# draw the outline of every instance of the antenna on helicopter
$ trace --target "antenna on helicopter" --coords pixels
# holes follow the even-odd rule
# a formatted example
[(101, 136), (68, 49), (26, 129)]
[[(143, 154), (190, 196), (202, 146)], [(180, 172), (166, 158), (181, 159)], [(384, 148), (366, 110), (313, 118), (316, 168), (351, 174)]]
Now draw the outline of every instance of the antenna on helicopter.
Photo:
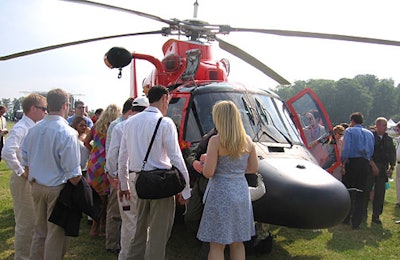
[(198, 8), (199, 5), (197, 0), (196, 0), (194, 4), (194, 11), (193, 18), (197, 19), (195, 18), (197, 18)]

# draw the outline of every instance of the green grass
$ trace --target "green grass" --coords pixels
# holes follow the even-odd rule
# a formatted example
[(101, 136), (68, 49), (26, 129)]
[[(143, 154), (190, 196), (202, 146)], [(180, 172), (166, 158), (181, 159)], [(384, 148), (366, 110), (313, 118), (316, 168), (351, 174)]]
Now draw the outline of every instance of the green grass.
[[(286, 227), (271, 226), (272, 232), (276, 236), (271, 254), (256, 256), (246, 258), (251, 260), (262, 259), (286, 259), (290, 258), (301, 259), (397, 259), (400, 254), (399, 242), (400, 238), (400, 225), (395, 225), (394, 220), (400, 219), (400, 209), (395, 208), (395, 183), (391, 182), (391, 188), (387, 191), (384, 212), (381, 218), (383, 222), (382, 226), (370, 224), (370, 214), (367, 224), (363, 224), (359, 230), (353, 231), (349, 226), (341, 225), (317, 231), (285, 228)], [(13, 259), (13, 253), (14, 223), (10, 191), (9, 190), (9, 177), (11, 173), (7, 168), (4, 162), (0, 162), (0, 242), (0, 259)], [(65, 259), (118, 259), (114, 256), (106, 252), (104, 248), (104, 238), (90, 238), (89, 233), (89, 227), (86, 222), (84, 217), (81, 224), (80, 236), (72, 239), (70, 247)], [(200, 249), (200, 245), (191, 233), (187, 232), (183, 224), (181, 224), (179, 218), (175, 225), (167, 249), (168, 259), (198, 259), (197, 255)]]

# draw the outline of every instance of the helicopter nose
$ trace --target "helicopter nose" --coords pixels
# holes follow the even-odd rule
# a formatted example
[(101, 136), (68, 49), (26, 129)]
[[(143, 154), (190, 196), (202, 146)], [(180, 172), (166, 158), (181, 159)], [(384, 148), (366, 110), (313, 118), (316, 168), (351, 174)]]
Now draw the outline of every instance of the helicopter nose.
[(253, 202), (254, 216), (256, 221), (295, 228), (315, 229), (332, 227), (342, 222), (347, 215), (350, 209), (350, 197), (346, 188), (343, 184), (317, 165), (306, 160), (289, 158), (270, 158), (259, 161), (259, 172), (263, 177), (267, 192), (261, 199)]

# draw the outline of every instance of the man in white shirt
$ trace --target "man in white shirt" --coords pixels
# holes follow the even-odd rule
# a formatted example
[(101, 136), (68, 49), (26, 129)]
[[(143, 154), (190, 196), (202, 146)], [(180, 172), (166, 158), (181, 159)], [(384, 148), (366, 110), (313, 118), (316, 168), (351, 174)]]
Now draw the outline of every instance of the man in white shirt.
[[(138, 213), (137, 218), (136, 232), (134, 237), (131, 241), (128, 254), (128, 259), (165, 259), (166, 246), (173, 226), (175, 210), (175, 196), (161, 199), (137, 199), (137, 209)], [(118, 174), (129, 181), (129, 171), (138, 172), (141, 170), (144, 158), (156, 125), (159, 118), (165, 116), (167, 113), (170, 96), (167, 88), (160, 86), (153, 86), (148, 93), (148, 98), (151, 105), (142, 112), (132, 117), (126, 121), (120, 147), (118, 163), (119, 167)], [(176, 126), (171, 118), (165, 117), (161, 122), (144, 170), (163, 169), (171, 168), (173, 165), (178, 168), (183, 175), (186, 181), (186, 186), (182, 192), (176, 196), (179, 203), (185, 204), (190, 196), (189, 177), (181, 151), (179, 146)], [(120, 183), (120, 198), (126, 199), (130, 199), (129, 183), (126, 181)]]
[(10, 179), (10, 190), (13, 201), (15, 225), (15, 235), (14, 246), (15, 252), (14, 259), (28, 259), (30, 254), (30, 247), (32, 240), (34, 224), (34, 217), (33, 199), (31, 193), (31, 186), (27, 180), (28, 176), (24, 168), (21, 164), (21, 145), (23, 140), (27, 134), (29, 129), (34, 126), (37, 121), (41, 120), (45, 116), (47, 109), (47, 103), (45, 97), (37, 93), (33, 93), (24, 98), (22, 105), (24, 115), (14, 126), (11, 130), (8, 137), (5, 142), (2, 152), (2, 156), (7, 165), (12, 172)]
[(124, 102), (122, 111), (122, 115), (115, 120), (111, 122), (108, 128), (107, 133), (105, 151), (106, 149), (106, 161), (105, 170), (107, 174), (108, 179), (110, 183), (110, 193), (108, 197), (106, 215), (106, 240), (105, 245), (108, 252), (118, 255), (121, 249), (120, 241), (121, 233), (121, 225), (122, 221), (118, 205), (118, 184), (117, 169), (113, 169), (110, 165), (110, 162), (107, 160), (113, 160), (109, 156), (109, 150), (111, 141), (112, 133), (114, 132), (114, 128), (120, 123), (127, 119), (132, 113), (132, 105), (134, 98), (130, 97)]
[(50, 260), (63, 258), (67, 248), (68, 240), (64, 233), (64, 229), (48, 221), (51, 213), (56, 203), (58, 197), (66, 182), (77, 185), (81, 178), (80, 157), (80, 149), (78, 137), (76, 130), (69, 126), (65, 118), (69, 108), (69, 96), (67, 92), (61, 89), (55, 89), (47, 92), (48, 114), (41, 121), (31, 128), (22, 143), (22, 165), (24, 166), (32, 185), (32, 194), (34, 203), (35, 219), (34, 235), (31, 247), (30, 259), (41, 259)]
[[(400, 208), (400, 164), (400, 143), (397, 144), (396, 157), (397, 161), (396, 172), (396, 196), (397, 200), (396, 207), (399, 208)], [(398, 132), (400, 135), (400, 124), (399, 122), (396, 126)]]
[[(112, 178), (117, 180), (117, 191), (119, 186), (118, 163), (118, 157), (120, 145), (123, 133), (123, 128), (127, 118), (141, 112), (150, 105), (146, 96), (140, 96), (135, 99), (130, 101), (130, 106), (129, 111), (123, 114), (122, 121), (119, 121), (112, 130), (110, 136), (110, 141), (108, 146), (106, 146), (107, 153), (106, 154), (106, 166), (108, 173)], [(121, 230), (120, 235), (121, 235), (120, 244), (121, 248), (118, 259), (126, 259), (131, 237), (134, 236), (136, 229), (136, 219), (137, 215), (136, 206), (136, 193), (133, 191), (130, 200), (125, 200), (123, 204), (118, 198), (117, 194), (115, 194), (115, 202), (117, 205), (117, 209), (122, 220)], [(129, 184), (130, 190), (134, 191), (133, 177), (130, 177)], [(108, 204), (110, 204), (110, 200), (111, 192), (110, 194)], [(109, 211), (107, 211), (107, 218), (109, 215)], [(109, 132), (106, 137), (109, 138)], [(117, 118), (112, 124), (118, 120)], [(111, 124), (108, 130), (110, 131)], [(125, 104), (124, 109), (125, 111)]]
[[(8, 131), (6, 127), (6, 119), (3, 115), (5, 114), (7, 109), (6, 108), (5, 106), (0, 105), (0, 152), (1, 152), (2, 149), (4, 144), (4, 137), (7, 133), (8, 135)], [(0, 155), (0, 162), (2, 159), (2, 157), (0, 153)]]

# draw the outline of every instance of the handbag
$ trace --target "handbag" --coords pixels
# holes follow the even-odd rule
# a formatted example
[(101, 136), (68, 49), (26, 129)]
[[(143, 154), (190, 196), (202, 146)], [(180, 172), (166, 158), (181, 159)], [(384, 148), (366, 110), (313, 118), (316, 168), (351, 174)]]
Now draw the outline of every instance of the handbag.
[(144, 168), (157, 132), (159, 126), (162, 119), (162, 116), (158, 121), (144, 159), (141, 171), (137, 172), (138, 178), (137, 176), (135, 185), (137, 194), (139, 198), (144, 199), (159, 199), (169, 197), (177, 194), (181, 192), (186, 186), (186, 182), (181, 172), (174, 166), (170, 169), (157, 169), (149, 171), (145, 171)]
[[(255, 201), (261, 198), (266, 192), (266, 188), (261, 174), (257, 173), (258, 174), (246, 174), (246, 178), (248, 182), (249, 186), (249, 190), (251, 201)], [(253, 179), (256, 178), (256, 180)]]

